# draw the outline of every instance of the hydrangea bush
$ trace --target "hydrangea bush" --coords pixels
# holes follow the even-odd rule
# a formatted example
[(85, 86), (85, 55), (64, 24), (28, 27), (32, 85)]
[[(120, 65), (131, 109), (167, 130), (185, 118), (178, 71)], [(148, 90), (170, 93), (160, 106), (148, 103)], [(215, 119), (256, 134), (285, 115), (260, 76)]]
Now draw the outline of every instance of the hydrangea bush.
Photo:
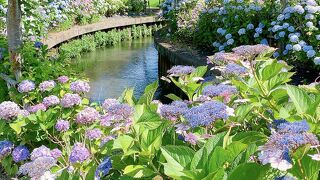
[[(171, 21), (168, 32), (173, 35), (176, 39), (184, 38), (184, 41), (194, 42), (199, 46), (210, 51), (214, 48), (214, 52), (229, 51), (233, 48), (245, 44), (255, 44), (260, 43), (278, 47), (278, 51), (274, 52), (273, 56), (285, 59), (290, 63), (297, 62), (307, 62), (307, 64), (319, 65), (320, 57), (319, 50), (320, 30), (319, 18), (320, 12), (320, 7), (317, 1), (313, 0), (303, 0), (287, 1), (287, 4), (283, 4), (283, 1), (259, 1), (239, 0), (235, 1), (223, 0), (215, 1), (207, 0), (203, 6), (199, 7), (198, 14), (192, 13), (196, 6), (185, 6), (181, 7), (180, 2), (187, 5), (191, 3), (194, 4), (204, 3), (200, 0), (190, 1), (180, 1), (175, 5), (175, 1), (167, 0), (163, 5), (164, 17)], [(185, 12), (190, 16), (196, 16), (191, 19), (184, 19), (184, 23), (180, 23), (180, 19)], [(185, 31), (189, 33), (179, 33)], [(179, 26), (176, 24), (184, 24)]]
[(173, 94), (166, 96), (172, 99), (172, 103), (164, 104), (152, 99), (158, 87), (158, 82), (149, 85), (139, 100), (133, 97), (133, 89), (127, 89), (119, 99), (106, 99), (102, 104), (92, 103), (85, 97), (90, 88), (89, 84), (84, 80), (64, 76), (38, 83), (28, 80), (21, 81), (17, 86), (21, 99), (15, 102), (7, 101), (0, 103), (0, 151), (1, 167), (9, 177), (29, 177), (33, 179), (51, 178), (55, 179), (72, 178), (95, 179), (144, 178), (148, 179), (156, 177), (179, 179), (224, 179), (257, 179), (266, 177), (276, 179), (285, 176), (298, 179), (317, 178), (320, 169), (319, 146), (318, 135), (319, 131), (319, 84), (300, 87), (287, 85), (293, 73), (285, 62), (271, 58), (276, 49), (263, 45), (245, 45), (233, 49), (232, 53), (219, 53), (209, 59), (207, 63), (217, 65), (211, 70), (220, 71), (221, 76), (214, 78), (203, 78), (208, 70), (207, 66), (194, 67), (190, 66), (175, 66), (168, 70), (168, 76), (161, 78), (174, 84), (187, 96), (185, 100)]

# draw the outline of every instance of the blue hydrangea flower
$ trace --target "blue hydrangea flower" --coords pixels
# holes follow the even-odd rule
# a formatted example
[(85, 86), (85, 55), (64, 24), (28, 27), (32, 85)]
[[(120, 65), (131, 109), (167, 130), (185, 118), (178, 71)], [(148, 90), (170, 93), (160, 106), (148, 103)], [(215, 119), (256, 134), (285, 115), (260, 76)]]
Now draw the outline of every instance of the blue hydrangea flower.
[(21, 146), (17, 146), (12, 152), (12, 155), (13, 159), (16, 163), (22, 161), (27, 160), (30, 155), (30, 153), (27, 147), (26, 146), (20, 145)]
[(14, 147), (14, 144), (11, 142), (7, 140), (3, 140), (5, 141), (0, 141), (0, 160), (6, 156), (8, 156), (11, 152)]
[(112, 163), (110, 158), (107, 156), (108, 157), (104, 157), (106, 158), (100, 163), (95, 172), (95, 178), (99, 180), (101, 180), (99, 179), (107, 175), (112, 167)]

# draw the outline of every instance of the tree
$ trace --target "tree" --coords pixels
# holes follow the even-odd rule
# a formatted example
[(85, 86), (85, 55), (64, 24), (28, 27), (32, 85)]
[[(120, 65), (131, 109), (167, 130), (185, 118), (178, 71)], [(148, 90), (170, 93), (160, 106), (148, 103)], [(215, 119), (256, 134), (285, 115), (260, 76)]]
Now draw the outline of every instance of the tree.
[(21, 8), (19, 0), (8, 0), (7, 21), (7, 35), (8, 43), (9, 47), (10, 59), (12, 63), (12, 69), (15, 76), (16, 80), (19, 80), (21, 78), (22, 60), (19, 50), (21, 47), (23, 42), (22, 41), (22, 29), (21, 12)]

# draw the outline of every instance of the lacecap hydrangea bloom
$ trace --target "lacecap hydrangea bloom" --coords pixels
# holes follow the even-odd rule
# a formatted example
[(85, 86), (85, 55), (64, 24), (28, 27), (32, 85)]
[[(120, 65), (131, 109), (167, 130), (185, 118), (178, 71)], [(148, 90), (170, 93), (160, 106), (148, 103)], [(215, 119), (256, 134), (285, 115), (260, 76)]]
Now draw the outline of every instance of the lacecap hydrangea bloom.
[(113, 116), (115, 120), (124, 120), (129, 119), (129, 117), (133, 115), (134, 110), (133, 107), (132, 107), (127, 104), (114, 104), (110, 106), (106, 109), (106, 111), (108, 116)]
[(69, 159), (71, 163), (81, 163), (90, 158), (90, 153), (88, 149), (86, 148), (84, 144), (80, 143), (76, 143), (73, 147), (71, 151), (71, 153)]
[(60, 103), (60, 99), (56, 96), (55, 95), (51, 95), (49, 96), (44, 98), (42, 103), (47, 107), (58, 105)]
[(5, 101), (0, 104), (0, 119), (7, 120), (12, 120), (12, 119), (17, 117), (18, 116), (20, 112), (20, 108), (19, 107), (16, 103), (9, 101)]
[(229, 53), (221, 52), (217, 52), (219, 53), (215, 53), (213, 57), (209, 59), (208, 63), (217, 64), (233, 62), (235, 62), (239, 60), (242, 60), (243, 58), (243, 57), (234, 53)]
[(208, 96), (212, 97), (219, 96), (229, 96), (234, 94), (238, 92), (236, 88), (236, 87), (230, 85), (220, 84), (218, 85), (213, 85), (205, 86), (202, 92), (204, 96)]
[(18, 146), (15, 148), (14, 149), (12, 152), (12, 156), (13, 160), (17, 163), (21, 161), (27, 160), (29, 157), (30, 153), (27, 147), (22, 145)]
[(225, 68), (224, 72), (226, 75), (230, 75), (241, 76), (246, 75), (248, 72), (246, 68), (240, 65), (233, 63), (228, 64)]
[(11, 142), (7, 140), (3, 140), (5, 141), (0, 141), (0, 160), (9, 155), (14, 147), (14, 144)]
[(70, 86), (70, 90), (77, 93), (81, 93), (88, 92), (90, 91), (90, 87), (88, 83), (84, 81), (78, 80), (76, 81), (71, 83)]
[(80, 96), (81, 95), (76, 94), (72, 94), (69, 93), (65, 94), (61, 100), (60, 105), (61, 103), (61, 106), (65, 108), (69, 108), (74, 106), (76, 105), (80, 105), (82, 100)]
[(261, 152), (259, 155), (259, 159), (263, 165), (270, 163), (271, 167), (284, 171), (288, 170), (293, 167), (292, 162), (290, 155), (292, 152), (301, 146), (308, 144), (315, 146), (320, 144), (317, 138), (314, 134), (307, 132), (310, 128), (308, 124), (305, 120), (293, 122), (291, 123), (284, 120), (276, 120), (274, 123), (275, 128), (272, 132), (272, 134), (269, 138), (267, 143), (259, 148)]
[(55, 126), (55, 129), (60, 132), (65, 132), (70, 128), (70, 124), (69, 121), (63, 120), (58, 120)]
[(54, 88), (56, 84), (53, 80), (48, 80), (50, 81), (45, 81), (41, 83), (40, 83), (39, 87), (40, 91), (44, 92), (45, 91), (49, 91), (53, 89)]
[(233, 52), (241, 56), (245, 57), (249, 57), (256, 56), (266, 51), (271, 51), (276, 49), (269, 46), (263, 44), (259, 44), (257, 45), (243, 45), (232, 49)]
[(228, 118), (229, 116), (226, 105), (220, 102), (216, 101), (207, 101), (202, 104), (198, 105), (191, 108), (184, 114), (185, 119), (187, 120), (192, 127), (204, 126), (208, 126), (212, 124), (214, 122), (219, 119), (223, 119), (224, 120)]
[(34, 90), (35, 89), (35, 85), (33, 81), (27, 80), (22, 81), (21, 83), (19, 83), (18, 87), (18, 91), (21, 93), (26, 93)]
[(99, 119), (100, 116), (98, 111), (95, 109), (91, 107), (88, 107), (78, 113), (76, 117), (76, 122), (79, 124), (90, 124), (94, 122)]
[(114, 99), (105, 99), (105, 100), (102, 105), (102, 106), (104, 110), (109, 110), (107, 109), (113, 105), (118, 104), (120, 104), (120, 103), (118, 100)]
[(181, 76), (190, 74), (195, 71), (195, 68), (192, 66), (188, 66), (176, 65), (178, 66), (174, 66), (169, 70), (166, 72), (171, 76)]
[(188, 105), (185, 102), (181, 101), (175, 101), (170, 104), (166, 105), (160, 105), (159, 108), (159, 112), (161, 116), (162, 117), (169, 120), (174, 121), (179, 119), (181, 115), (185, 114), (186, 113), (188, 109)]

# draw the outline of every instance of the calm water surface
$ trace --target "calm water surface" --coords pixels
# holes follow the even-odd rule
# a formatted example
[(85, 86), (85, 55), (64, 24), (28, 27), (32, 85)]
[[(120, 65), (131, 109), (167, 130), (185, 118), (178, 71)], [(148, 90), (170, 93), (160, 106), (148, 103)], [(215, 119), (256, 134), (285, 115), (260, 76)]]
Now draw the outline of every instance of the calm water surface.
[(157, 51), (154, 46), (154, 42), (152, 37), (148, 38), (140, 39), (122, 43), (114, 47), (109, 47), (97, 49), (96, 51), (84, 54), (81, 58), (77, 60), (87, 76), (90, 80), (91, 90), (88, 95), (91, 101), (101, 102), (106, 98), (118, 98), (125, 89), (129, 87), (135, 87), (135, 97), (139, 97), (143, 92), (145, 87), (149, 84), (158, 79), (158, 58)]

